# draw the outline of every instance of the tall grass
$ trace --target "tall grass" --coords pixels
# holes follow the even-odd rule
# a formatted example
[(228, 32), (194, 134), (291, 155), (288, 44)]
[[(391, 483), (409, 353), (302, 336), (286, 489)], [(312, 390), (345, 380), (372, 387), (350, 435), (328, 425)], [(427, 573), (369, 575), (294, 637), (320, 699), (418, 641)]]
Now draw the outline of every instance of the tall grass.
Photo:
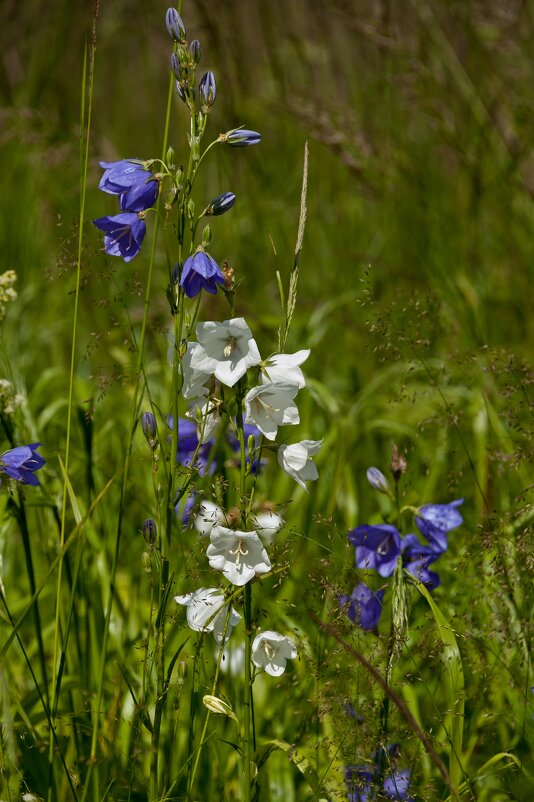
[[(411, 769), (413, 799), (531, 800), (534, 785), (532, 697), (532, 370), (532, 154), (532, 3), (363, 2), (211, 3), (184, 3), (184, 19), (203, 45), (202, 66), (218, 74), (217, 117), (207, 123), (211, 137), (241, 122), (263, 133), (261, 148), (217, 155), (203, 170), (206, 196), (231, 188), (239, 195), (233, 214), (212, 223), (220, 251), (244, 278), (239, 313), (256, 320), (255, 337), (274, 346), (282, 316), (276, 272), (287, 290), (297, 237), (304, 143), (309, 140), (308, 220), (300, 262), (297, 301), (286, 350), (312, 347), (306, 367), (310, 395), (299, 403), (302, 437), (326, 440), (316, 460), (320, 477), (307, 494), (271, 462), (258, 479), (258, 495), (279, 505), (286, 519), (285, 535), (274, 546), (275, 580), (255, 585), (256, 624), (294, 633), (300, 657), (278, 683), (259, 675), (254, 684), (256, 800), (346, 799), (343, 766), (367, 764), (379, 740), (384, 693), (389, 694), (388, 738), (401, 744), (401, 764)], [(168, 268), (162, 242), (154, 247), (152, 289), (146, 296), (150, 257), (146, 251), (128, 265), (104, 255), (97, 230), (82, 230), (73, 384), (68, 402), (78, 243), (80, 94), (94, 9), (54, 0), (44, 13), (36, 2), (1, 5), (2, 59), (0, 74), (0, 152), (4, 166), (0, 199), (0, 271), (16, 270), (18, 296), (1, 325), (1, 373), (25, 399), (13, 415), (1, 410), (5, 446), (41, 440), (48, 467), (40, 473), (42, 490), (12, 496), (2, 486), (0, 548), (3, 607), (0, 627), (1, 799), (18, 799), (23, 792), (50, 799), (157, 799), (150, 784), (154, 713), (149, 679), (158, 653), (148, 634), (156, 625), (158, 592), (141, 533), (144, 518), (154, 514), (151, 454), (137, 425), (141, 383), (158, 409), (168, 404), (169, 315), (165, 295)], [(371, 490), (364, 476), (369, 464), (387, 471), (394, 441), (409, 461), (400, 486), (403, 506), (463, 498), (464, 527), (449, 535), (450, 549), (438, 563), (442, 586), (431, 594), (410, 589), (409, 627), (397, 662), (388, 676), (389, 606), (385, 608), (378, 635), (363, 632), (343, 615), (337, 600), (361, 579), (345, 536), (348, 528), (393, 518), (390, 501)], [(163, 22), (166, 6), (138, 0), (100, 5), (83, 222), (108, 212), (98, 186), (98, 160), (160, 153), (167, 98), (169, 43)], [(194, 799), (239, 799), (241, 757), (235, 721), (211, 715), (204, 733), (202, 696), (210, 692), (216, 660), (185, 626), (182, 612), (169, 604), (165, 630), (167, 711), (159, 739), (159, 775), (170, 799), (184, 799), (195, 766)], [(208, 581), (196, 537), (175, 540), (167, 556), (176, 569), (174, 594)], [(174, 97), (168, 134), (185, 160), (187, 118)], [(218, 696), (228, 700), (245, 679), (221, 673)], [(202, 319), (222, 319), (216, 300), (201, 303)], [(237, 504), (239, 493), (221, 485), (221, 498)]]

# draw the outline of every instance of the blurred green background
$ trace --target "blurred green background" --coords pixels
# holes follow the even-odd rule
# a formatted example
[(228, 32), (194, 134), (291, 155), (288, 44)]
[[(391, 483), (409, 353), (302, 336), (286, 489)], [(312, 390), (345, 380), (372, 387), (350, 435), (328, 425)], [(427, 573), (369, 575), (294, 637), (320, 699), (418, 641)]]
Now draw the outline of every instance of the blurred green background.
[[(233, 190), (238, 199), (232, 213), (214, 221), (211, 252), (220, 264), (225, 258), (243, 281), (235, 310), (248, 318), (263, 353), (273, 350), (280, 311), (274, 271), (279, 270), (287, 287), (297, 230), (304, 146), (310, 146), (308, 221), (300, 270), (298, 304), (288, 349), (313, 348), (305, 367), (313, 399), (302, 400), (302, 437), (327, 437), (318, 461), (321, 479), (308, 498), (297, 493), (291, 525), (309, 536), (308, 551), (295, 552), (296, 576), (307, 575), (311, 561), (325, 555), (313, 539), (335, 545), (323, 566), (334, 573), (352, 558), (341, 546), (346, 528), (378, 516), (379, 503), (365, 482), (365, 469), (373, 463), (386, 472), (394, 440), (407, 455), (409, 468), (403, 485), (406, 503), (443, 502), (465, 495), (466, 536), (453, 543), (443, 581), (451, 608), (464, 611), (465, 630), (498, 641), (495, 651), (516, 675), (515, 698), (507, 697), (500, 676), (488, 701), (480, 654), (473, 654), (470, 691), (483, 710), (510, 710), (501, 724), (499, 747), (528, 751), (524, 737), (513, 729), (522, 716), (520, 689), (525, 687), (532, 630), (530, 587), (533, 453), (532, 392), (534, 217), (534, 2), (447, 0), (330, 0), (185, 0), (182, 11), (189, 38), (201, 40), (203, 68), (215, 71), (218, 96), (208, 124), (207, 141), (238, 124), (262, 132), (260, 147), (217, 150), (205, 163), (194, 195), (199, 207), (221, 192)], [(49, 463), (45, 491), (56, 498), (61, 486), (55, 454), (63, 454), (77, 246), (80, 169), (80, 105), (84, 49), (93, 24), (91, 2), (3, 0), (0, 6), (0, 164), (0, 271), (17, 270), (19, 298), (3, 323), (1, 367), (28, 396), (25, 426), (40, 440)], [(123, 461), (128, 420), (125, 410), (136, 362), (131, 332), (141, 321), (148, 246), (130, 265), (106, 256), (90, 219), (116, 212), (116, 200), (97, 191), (101, 160), (160, 157), (169, 73), (170, 42), (164, 23), (166, 4), (145, 0), (101, 0), (99, 11), (75, 394), (80, 413), (74, 435), (72, 479), (76, 491), (102, 485)], [(169, 322), (165, 294), (167, 278), (164, 252), (158, 252), (145, 365), (156, 390), (165, 380)], [(137, 451), (145, 462), (133, 470), (126, 524), (135, 533), (146, 515), (147, 458), (140, 438)], [(187, 114), (175, 95), (170, 138), (179, 162), (187, 160)], [(292, 484), (280, 476), (270, 488), (276, 500), (292, 497)], [(220, 302), (209, 299), (200, 313), (206, 319), (227, 315)], [(486, 758), (495, 748), (490, 727), (480, 753)], [(481, 602), (482, 587), (496, 592), (489, 607)], [(299, 599), (298, 578), (288, 597)]]

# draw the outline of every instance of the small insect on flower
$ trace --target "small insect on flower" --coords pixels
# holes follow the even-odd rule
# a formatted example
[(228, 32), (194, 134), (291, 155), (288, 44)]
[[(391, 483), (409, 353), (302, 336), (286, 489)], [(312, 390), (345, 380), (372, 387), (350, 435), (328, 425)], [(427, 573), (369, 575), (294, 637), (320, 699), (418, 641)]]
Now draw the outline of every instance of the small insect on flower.
[(0, 472), (13, 479), (20, 482), (25, 485), (38, 486), (39, 482), (34, 473), (45, 465), (45, 459), (36, 451), (42, 443), (34, 443), (29, 445), (17, 447), (3, 453), (0, 457)]

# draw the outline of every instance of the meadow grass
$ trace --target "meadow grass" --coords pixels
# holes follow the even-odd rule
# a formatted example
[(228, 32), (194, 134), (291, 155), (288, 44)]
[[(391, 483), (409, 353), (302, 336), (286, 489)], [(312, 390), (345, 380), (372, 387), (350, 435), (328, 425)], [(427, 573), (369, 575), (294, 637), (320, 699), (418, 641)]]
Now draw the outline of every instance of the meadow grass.
[[(242, 279), (235, 310), (249, 322), (263, 354), (275, 351), (282, 314), (276, 270), (287, 295), (298, 231), (305, 142), (309, 147), (307, 220), (287, 352), (312, 348), (305, 369), (308, 387), (299, 397), (299, 437), (325, 441), (315, 459), (320, 478), (304, 491), (271, 458), (258, 478), (256, 496), (282, 512), (286, 524), (270, 551), (274, 574), (254, 582), (254, 626), (291, 634), (300, 653), (279, 680), (259, 673), (254, 680), (252, 757), (244, 762), (242, 730), (231, 717), (207, 713), (201, 698), (211, 693), (231, 705), (241, 725), (247, 716), (244, 672), (218, 673), (213, 640), (190, 630), (172, 596), (221, 583), (205, 564), (205, 543), (176, 523), (163, 561), (142, 539), (143, 521), (158, 514), (158, 482), (169, 470), (163, 456), (157, 472), (138, 420), (145, 409), (172, 411), (167, 255), (150, 217), (143, 252), (128, 264), (107, 255), (91, 219), (114, 213), (113, 200), (97, 191), (100, 160), (164, 155), (170, 45), (164, 23), (166, 4), (101, 2), (93, 50), (94, 7), (54, 0), (43, 14), (37, 3), (5, 3), (0, 10), (3, 61), (0, 73), (0, 149), (3, 166), (0, 199), (1, 271), (16, 270), (18, 299), (9, 303), (1, 327), (1, 373), (22, 399), (14, 406), (2, 396), (3, 450), (39, 441), (48, 464), (39, 473), (41, 489), (1, 488), (0, 799), (148, 800), (348, 800), (344, 766), (372, 767), (377, 747), (401, 744), (393, 765), (411, 770), (410, 799), (531, 802), (534, 786), (532, 672), (532, 342), (531, 292), (534, 225), (532, 171), (533, 3), (367, 2), (199, 2), (182, 4), (186, 28), (202, 42), (201, 70), (214, 70), (219, 90), (206, 137), (242, 124), (263, 133), (259, 147), (220, 150), (202, 166), (198, 203), (231, 189), (238, 197), (231, 213), (211, 221), (219, 261), (226, 259)], [(463, 526), (449, 534), (449, 548), (437, 564), (442, 585), (431, 593), (407, 577), (382, 579), (356, 568), (347, 530), (397, 519), (395, 501), (369, 487), (365, 470), (373, 464), (388, 475), (394, 442), (409, 464), (399, 483), (400, 507), (463, 499)], [(363, 578), (388, 591), (377, 632), (366, 632), (346, 618), (337, 601)], [(178, 164), (187, 162), (188, 115), (174, 93), (168, 133)], [(243, 502), (235, 464), (226, 464), (214, 489), (226, 510)], [(199, 320), (230, 318), (224, 299), (202, 295)], [(413, 516), (404, 512), (404, 532), (413, 531)], [(243, 791), (243, 763), (248, 764), (249, 790)]]

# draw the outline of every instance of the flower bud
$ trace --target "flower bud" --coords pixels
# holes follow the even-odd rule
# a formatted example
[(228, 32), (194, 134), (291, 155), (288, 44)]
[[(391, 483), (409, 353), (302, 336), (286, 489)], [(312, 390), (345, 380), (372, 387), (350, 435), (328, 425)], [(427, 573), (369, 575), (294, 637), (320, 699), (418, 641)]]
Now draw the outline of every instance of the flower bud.
[(202, 98), (201, 110), (206, 113), (206, 112), (210, 111), (215, 101), (216, 95), (216, 83), (214, 75), (210, 70), (204, 74), (201, 80), (199, 88)]
[(157, 430), (155, 416), (150, 412), (144, 412), (142, 416), (142, 427), (144, 435), (148, 442), (152, 445), (152, 443), (156, 437)]
[(185, 43), (186, 39), (186, 32), (184, 24), (177, 10), (173, 8), (169, 8), (166, 13), (165, 21), (168, 32), (173, 40), (179, 43)]
[(142, 557), (142, 563), (143, 569), (145, 573), (152, 573), (152, 558), (151, 554), (147, 552), (143, 552)]
[(177, 676), (177, 680), (179, 685), (183, 685), (187, 677), (188, 671), (188, 667), (186, 662), (182, 660), (178, 662), (176, 670)]
[(166, 163), (169, 171), (173, 171), (175, 168), (175, 152), (171, 145), (167, 150), (166, 157)]
[(190, 44), (189, 48), (191, 57), (194, 64), (197, 65), (200, 61), (201, 55), (201, 51), (200, 42), (195, 39)]
[(217, 697), (209, 695), (205, 695), (203, 698), (203, 705), (210, 711), (220, 715), (224, 715), (236, 721), (237, 719), (230, 705)]
[(231, 192), (226, 192), (219, 195), (209, 203), (204, 212), (204, 216), (216, 216), (224, 214), (227, 211), (234, 205), (236, 198), (235, 194)]
[(155, 523), (152, 518), (147, 518), (143, 525), (143, 534), (145, 541), (148, 546), (152, 546), (155, 542), (157, 535), (157, 528)]
[(261, 141), (261, 135), (257, 132), (245, 129), (231, 129), (233, 130), (219, 136), (219, 141), (235, 147), (242, 147), (257, 144)]
[(181, 80), (182, 76), (180, 63), (177, 54), (174, 52), (172, 52), (170, 61), (171, 69), (177, 81)]
[(206, 225), (203, 231), (202, 236), (202, 247), (207, 247), (209, 244), (211, 240), (211, 229), (209, 225)]
[(391, 489), (387, 480), (383, 473), (375, 467), (371, 467), (366, 471), (367, 479), (370, 485), (379, 492), (383, 493), (391, 497)]

